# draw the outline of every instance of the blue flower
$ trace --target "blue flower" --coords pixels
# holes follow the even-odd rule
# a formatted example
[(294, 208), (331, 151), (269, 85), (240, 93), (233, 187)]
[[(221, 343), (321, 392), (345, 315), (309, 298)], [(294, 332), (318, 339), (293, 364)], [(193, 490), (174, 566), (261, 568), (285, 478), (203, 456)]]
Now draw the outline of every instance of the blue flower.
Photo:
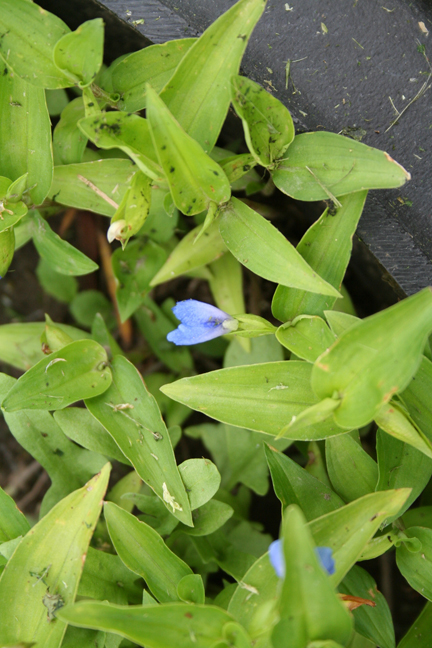
[[(269, 547), (269, 558), (278, 578), (284, 578), (285, 574), (285, 562), (283, 552), (283, 541), (280, 539), (271, 543)], [(335, 562), (332, 556), (332, 549), (328, 547), (316, 547), (315, 551), (322, 567), (329, 575), (335, 574)]]
[(204, 342), (234, 331), (238, 328), (238, 321), (223, 311), (209, 304), (191, 299), (179, 302), (172, 309), (175, 315), (181, 322), (178, 327), (167, 335), (167, 340), (178, 345), (190, 345)]

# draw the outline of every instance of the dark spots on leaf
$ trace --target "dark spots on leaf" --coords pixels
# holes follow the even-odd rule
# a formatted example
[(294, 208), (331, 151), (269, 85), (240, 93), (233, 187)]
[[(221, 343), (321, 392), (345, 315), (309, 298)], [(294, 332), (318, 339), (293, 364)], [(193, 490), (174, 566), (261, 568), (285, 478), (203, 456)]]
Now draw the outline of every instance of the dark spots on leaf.
[(192, 206), (191, 205), (189, 206), (188, 207), (185, 213), (188, 214), (190, 214), (192, 210)]
[(49, 383), (47, 381), (46, 386), (47, 387), (49, 387)]
[(249, 164), (247, 164), (243, 166), (243, 170), (245, 173), (249, 171), (251, 169), (251, 165)]
[(53, 450), (53, 454), (57, 455), (58, 456), (63, 456), (64, 454), (64, 452), (60, 449), (56, 448), (58, 449)]
[(188, 612), (186, 614), (185, 612), (185, 617), (190, 619), (194, 617), (193, 616), (192, 613)]
[(8, 74), (8, 70), (6, 66), (3, 71), (3, 76), (7, 75)]
[(175, 168), (174, 167), (170, 167), (169, 171), (170, 173), (174, 173), (175, 172)]
[(94, 102), (90, 102), (88, 105), (89, 107), (93, 107), (94, 106)]
[(41, 432), (41, 436), (44, 438), (48, 437), (48, 434), (45, 432)]
[(195, 205), (196, 201), (196, 198), (193, 198), (192, 200), (192, 204), (193, 202)]
[(241, 34), (236, 37), (244, 41), (248, 38), (247, 37), (245, 34)]
[(166, 145), (163, 145), (161, 148), (161, 150), (166, 150), (167, 146), (166, 148)]
[(217, 171), (213, 170), (213, 174), (217, 176), (219, 176), (219, 173)]

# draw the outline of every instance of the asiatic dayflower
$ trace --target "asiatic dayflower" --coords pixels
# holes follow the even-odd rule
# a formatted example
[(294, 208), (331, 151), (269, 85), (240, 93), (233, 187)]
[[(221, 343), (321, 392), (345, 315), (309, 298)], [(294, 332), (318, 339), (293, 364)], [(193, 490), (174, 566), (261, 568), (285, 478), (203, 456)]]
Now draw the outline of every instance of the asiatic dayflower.
[[(281, 539), (278, 539), (270, 544), (269, 549), (269, 558), (278, 578), (284, 578), (285, 574), (285, 563), (283, 551), (283, 544)], [(322, 567), (329, 575), (335, 574), (335, 562), (332, 555), (332, 549), (328, 547), (316, 547), (315, 551)]]
[(238, 329), (238, 321), (228, 314), (212, 305), (192, 299), (188, 299), (177, 303), (172, 309), (174, 314), (181, 322), (178, 327), (167, 335), (167, 340), (178, 345), (191, 345), (201, 343), (229, 333)]

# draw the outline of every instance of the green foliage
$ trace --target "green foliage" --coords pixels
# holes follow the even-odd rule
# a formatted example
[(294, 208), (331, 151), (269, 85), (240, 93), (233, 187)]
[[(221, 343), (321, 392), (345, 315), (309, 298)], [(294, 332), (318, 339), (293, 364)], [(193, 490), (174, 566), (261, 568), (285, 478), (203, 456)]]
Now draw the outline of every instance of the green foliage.
[[(197, 39), (180, 39), (122, 56), (107, 67), (103, 66), (104, 23), (100, 17), (83, 23), (73, 33), (60, 19), (28, 0), (0, 0), (0, 112), (0, 275), (5, 283), (15, 250), (32, 240), (39, 258), (37, 273), (49, 314), (53, 297), (84, 330), (50, 319), (31, 323), (10, 309), (14, 323), (0, 325), (0, 361), (11, 366), (12, 375), (0, 372), (0, 406), (5, 423), (20, 446), (47, 472), (51, 485), (28, 519), (17, 508), (7, 486), (0, 493), (0, 642), (2, 646), (113, 648), (143, 644), (149, 648), (395, 648), (395, 633), (388, 604), (368, 571), (356, 565), (393, 550), (401, 576), (426, 600), (432, 601), (432, 529), (430, 500), (432, 468), (432, 365), (426, 341), (431, 332), (432, 292), (429, 288), (361, 321), (351, 305), (338, 307), (355, 232), (369, 189), (400, 187), (410, 175), (385, 153), (333, 133), (296, 133), (288, 108), (256, 83), (237, 74), (249, 37), (266, 7), (266, 0), (239, 0)], [(300, 201), (330, 200), (321, 216), (305, 233), (296, 248), (285, 238), (269, 197), (275, 186)], [(192, 349), (166, 340), (177, 324), (174, 296), (212, 298), (219, 310), (211, 311), (201, 301), (184, 301), (179, 329), (187, 343), (197, 330), (203, 343)], [(398, 648), (429, 647), (432, 618), (429, 602)], [(244, 132), (245, 144), (225, 138), (224, 148), (215, 146), (231, 102)], [(268, 549), (272, 539), (267, 530), (280, 524), (284, 577), (277, 577)], [(315, 548), (330, 548), (335, 562), (334, 572), (324, 570)], [(363, 603), (352, 614), (346, 608), (347, 597)], [(110, 464), (114, 462), (113, 478), (106, 496)], [(261, 524), (258, 509), (268, 507), (268, 515)], [(51, 134), (50, 116), (60, 117)]]

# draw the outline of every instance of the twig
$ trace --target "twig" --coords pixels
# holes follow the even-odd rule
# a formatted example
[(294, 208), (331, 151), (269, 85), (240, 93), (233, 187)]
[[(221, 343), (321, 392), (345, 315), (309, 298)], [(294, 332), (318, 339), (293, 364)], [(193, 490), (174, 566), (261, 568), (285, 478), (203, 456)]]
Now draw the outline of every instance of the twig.
[(40, 469), (41, 471), (41, 465), (36, 461), (32, 461), (31, 463), (13, 473), (6, 487), (5, 486), (5, 491), (13, 498), (19, 491), (23, 489), (28, 480), (32, 478)]
[(17, 505), (19, 509), (24, 509), (36, 499), (42, 490), (49, 480), (48, 474), (44, 470), (34, 484), (30, 491), (19, 500), (18, 499)]
[(74, 220), (77, 213), (77, 210), (74, 208), (70, 208), (66, 210), (66, 211), (63, 217), (59, 228), (58, 235), (61, 237), (63, 237), (65, 233), (69, 228)]
[(130, 346), (132, 339), (132, 326), (130, 318), (124, 322), (121, 321), (120, 315), (117, 304), (116, 295), (117, 283), (112, 269), (111, 256), (111, 248), (107, 241), (106, 237), (102, 232), (98, 231), (97, 236), (98, 245), (102, 263), (102, 267), (107, 283), (107, 288), (115, 310), (115, 314), (121, 338), (123, 343), (126, 348)]
[(340, 202), (331, 192), (319, 179), (313, 171), (307, 166), (304, 167), (311, 173), (311, 174), (319, 185), (327, 195), (334, 203), (338, 208), (342, 207), (342, 205)]
[(83, 175), (77, 175), (78, 179), (88, 186), (91, 189), (100, 197), (117, 210), (119, 205), (89, 180), (82, 176)]

